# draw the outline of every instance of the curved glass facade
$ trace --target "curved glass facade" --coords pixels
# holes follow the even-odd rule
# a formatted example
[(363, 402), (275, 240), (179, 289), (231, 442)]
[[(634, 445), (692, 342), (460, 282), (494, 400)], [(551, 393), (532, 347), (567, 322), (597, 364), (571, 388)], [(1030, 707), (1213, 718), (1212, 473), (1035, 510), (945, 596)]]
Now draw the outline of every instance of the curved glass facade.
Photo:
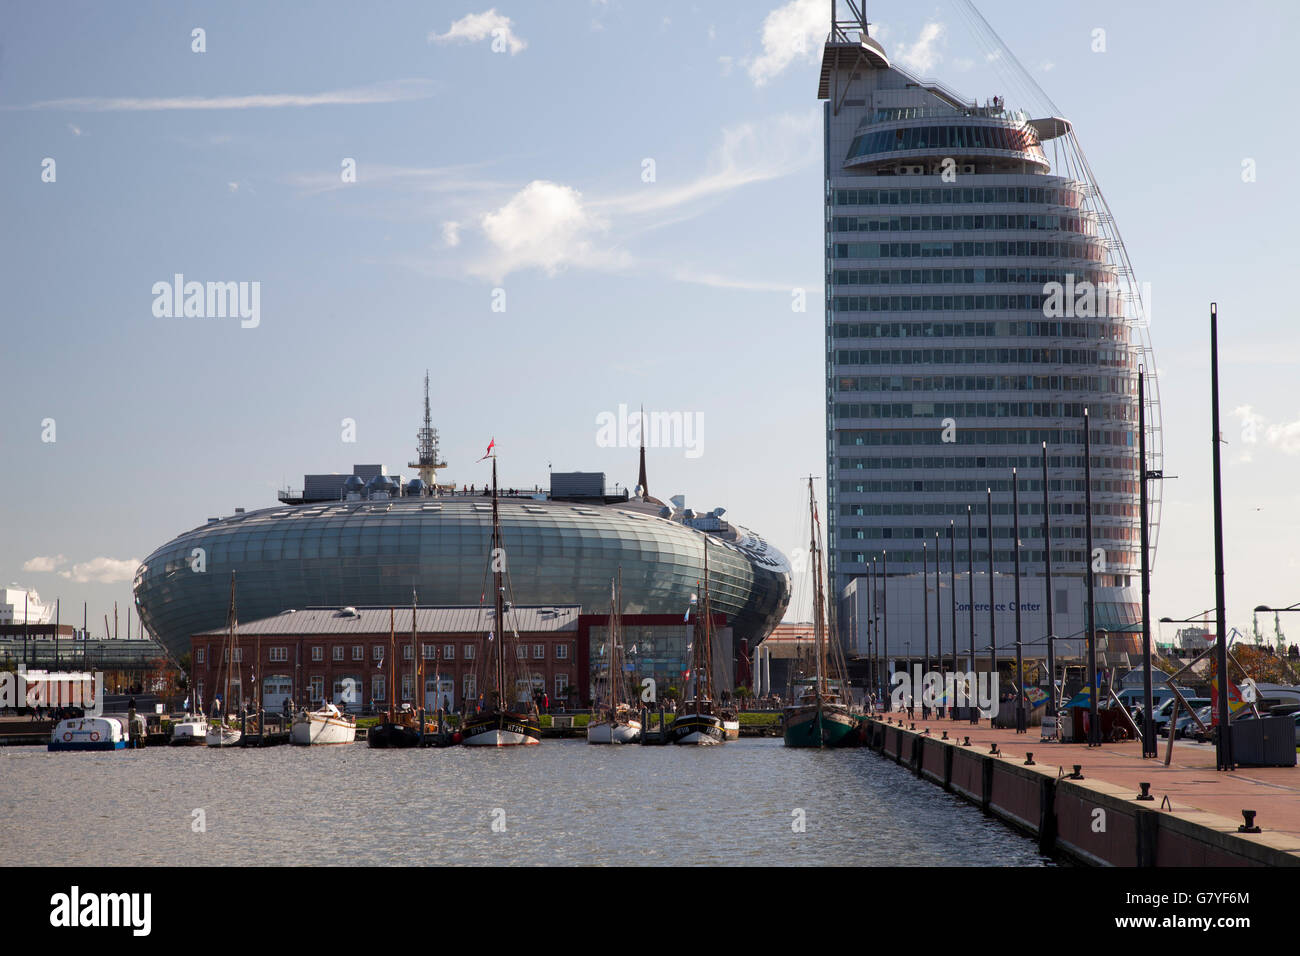
[(973, 125), (930, 125), (898, 128), (865, 132), (854, 138), (847, 153), (846, 162), (870, 155), (901, 150), (953, 149), (990, 149), (1027, 153), (1043, 159), (1042, 150), (1035, 132), (1025, 126)]
[[(146, 627), (177, 655), (186, 652), (192, 634), (225, 626), (231, 570), (237, 573), (238, 615), (244, 621), (311, 606), (410, 606), (414, 589), (422, 606), (478, 605), (491, 580), (486, 575), (491, 527), (490, 502), (481, 498), (417, 498), (272, 508), (215, 521), (181, 535), (155, 551), (141, 565), (134, 582), (135, 601)], [(611, 578), (622, 570), (625, 614), (683, 612), (703, 575), (704, 539), (708, 537), (711, 591), (715, 609), (727, 615), (737, 635), (756, 643), (781, 619), (790, 597), (789, 565), (781, 554), (754, 537), (735, 544), (662, 518), (614, 506), (502, 499), (500, 514), (513, 602), (519, 605), (577, 604), (596, 614), (608, 606)]]
[[(1081, 181), (1059, 142), (1049, 165), (1039, 139), (1069, 129), (1063, 120), (1036, 120), (1006, 112), (996, 100), (984, 107), (893, 67), (853, 68), (832, 77), (825, 115), (826, 447), (828, 456), (830, 563), (836, 595), (887, 553), (889, 574), (917, 574), (933, 562), (936, 534), (945, 568), (952, 559), (950, 523), (956, 521), (956, 566), (984, 571), (991, 556), (998, 572), (1010, 573), (1016, 554), (1012, 527), (1011, 468), (1018, 468), (1020, 560), (1026, 575), (1043, 574), (1048, 547), (1043, 537), (1042, 443), (1047, 445), (1053, 574), (1081, 577), (1088, 562), (1083, 515), (1083, 409), (1090, 412), (1098, 625), (1114, 629), (1133, 622), (1139, 561), (1136, 374), (1143, 347), (1129, 301), (1120, 292), (1121, 250), (1110, 236), (1095, 184)], [(973, 511), (973, 541), (967, 545), (966, 507)], [(991, 534), (988, 526), (989, 488), (993, 490)]]

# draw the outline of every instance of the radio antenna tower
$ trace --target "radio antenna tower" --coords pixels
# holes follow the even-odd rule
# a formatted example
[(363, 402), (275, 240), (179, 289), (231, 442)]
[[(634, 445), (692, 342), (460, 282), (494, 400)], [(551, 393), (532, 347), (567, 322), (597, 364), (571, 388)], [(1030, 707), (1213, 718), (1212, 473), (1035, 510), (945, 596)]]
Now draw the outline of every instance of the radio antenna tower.
[(429, 377), (427, 369), (424, 381), (424, 417), (423, 426), (417, 433), (417, 460), (409, 463), (408, 467), (418, 469), (420, 478), (431, 493), (435, 493), (437, 485), (437, 470), (447, 467), (447, 462), (439, 460), (439, 438), (437, 430), (432, 426), (429, 392)]

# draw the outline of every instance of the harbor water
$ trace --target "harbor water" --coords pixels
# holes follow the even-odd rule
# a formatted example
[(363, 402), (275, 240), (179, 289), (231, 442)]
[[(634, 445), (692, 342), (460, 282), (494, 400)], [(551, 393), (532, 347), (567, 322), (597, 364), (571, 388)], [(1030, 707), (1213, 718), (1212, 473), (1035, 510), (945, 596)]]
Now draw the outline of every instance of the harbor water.
[(50, 753), (34, 747), (0, 748), (0, 864), (105, 865), (755, 865), (1052, 865), (1029, 839), (868, 750), (789, 750), (775, 739), (744, 739), (718, 747), (593, 747), (580, 740), (552, 741), (531, 748), (374, 751), (365, 746), (248, 749), (158, 748), (111, 753)]

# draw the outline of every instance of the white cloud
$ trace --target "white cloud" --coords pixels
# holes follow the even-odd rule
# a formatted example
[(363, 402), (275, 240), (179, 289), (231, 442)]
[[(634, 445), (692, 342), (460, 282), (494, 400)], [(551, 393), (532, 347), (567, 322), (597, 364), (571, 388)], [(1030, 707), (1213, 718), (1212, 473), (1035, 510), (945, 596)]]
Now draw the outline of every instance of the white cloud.
[(470, 42), (478, 42), (492, 38), (494, 51), (499, 45), (513, 56), (526, 48), (528, 42), (514, 34), (512, 21), (509, 17), (499, 14), (493, 8), (483, 13), (469, 14), (452, 23), (447, 33), (441, 35), (431, 31), (426, 39), (431, 43)]
[(1265, 437), (1268, 444), (1275, 447), (1289, 455), (1300, 455), (1300, 420), (1269, 426), (1265, 429)]
[(1258, 413), (1249, 405), (1242, 405), (1233, 409), (1232, 414), (1238, 418), (1241, 424), (1240, 431), (1240, 445), (1245, 447), (1236, 460), (1240, 462), (1248, 462), (1252, 460), (1249, 446), (1257, 444), (1262, 436), (1264, 443), (1288, 455), (1300, 455), (1300, 420), (1270, 424), (1268, 419)]
[(238, 96), (199, 97), (195, 96), (134, 98), (130, 97), (84, 97), (41, 101), (24, 108), (39, 110), (72, 110), (93, 112), (245, 109), (319, 106), (324, 105), (360, 105), (395, 102), (432, 97), (432, 82), (422, 79), (410, 79), (364, 87), (344, 89), (311, 94), (253, 94)]
[(70, 123), (66, 126), (71, 132), (74, 136), (79, 137), (83, 135), (82, 129), (74, 124)]
[(480, 228), (493, 249), (489, 260), (471, 266), (469, 271), (500, 281), (511, 272), (528, 268), (540, 268), (552, 275), (571, 265), (609, 265), (618, 263), (619, 257), (595, 245), (596, 237), (607, 229), (607, 223), (585, 206), (581, 193), (569, 186), (543, 180), (534, 180), (513, 196), (501, 207), (480, 217)]
[(711, 156), (705, 173), (676, 187), (662, 181), (627, 194), (600, 201), (592, 205), (624, 213), (647, 213), (700, 202), (704, 199), (748, 185), (783, 177), (816, 161), (820, 154), (820, 110), (814, 109), (804, 114), (780, 114), (757, 121), (740, 123), (723, 130), (721, 143)]
[(234, 193), (238, 191), (240, 184), (237, 182), (232, 181), (227, 183), (227, 187), (229, 192)]
[(70, 570), (59, 572), (60, 576), (78, 583), (97, 583), (108, 584), (128, 582), (132, 580), (140, 563), (139, 559), (116, 559), (105, 557), (97, 557), (85, 562), (74, 564)]
[(942, 23), (931, 21), (924, 25), (916, 42), (910, 45), (900, 43), (895, 52), (895, 60), (913, 73), (924, 74), (931, 72), (942, 58), (942, 53), (935, 47), (945, 34), (945, 27)]
[(442, 225), (442, 235), (445, 245), (449, 247), (457, 247), (460, 243), (460, 223), (453, 221), (445, 221)]
[(26, 572), (52, 572), (67, 561), (62, 554), (55, 556), (38, 556), (25, 561), (21, 569)]
[(763, 21), (762, 34), (763, 53), (749, 63), (749, 73), (755, 85), (762, 86), (781, 73), (797, 60), (816, 62), (823, 42), (829, 32), (828, 5), (822, 0), (792, 0), (770, 12)]

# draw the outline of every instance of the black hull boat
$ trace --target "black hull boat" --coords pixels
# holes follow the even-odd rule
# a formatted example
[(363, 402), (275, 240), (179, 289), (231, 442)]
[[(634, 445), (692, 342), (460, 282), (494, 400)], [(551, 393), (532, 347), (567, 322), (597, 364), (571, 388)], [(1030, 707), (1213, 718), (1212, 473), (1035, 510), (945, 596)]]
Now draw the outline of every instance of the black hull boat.
[(368, 730), (367, 741), (371, 748), (380, 749), (397, 749), (417, 747), (421, 744), (421, 735), (415, 727), (386, 721)]
[(541, 731), (537, 718), (518, 712), (489, 710), (467, 718), (459, 733), (460, 743), (469, 746), (495, 746), (538, 745), (541, 740)]

